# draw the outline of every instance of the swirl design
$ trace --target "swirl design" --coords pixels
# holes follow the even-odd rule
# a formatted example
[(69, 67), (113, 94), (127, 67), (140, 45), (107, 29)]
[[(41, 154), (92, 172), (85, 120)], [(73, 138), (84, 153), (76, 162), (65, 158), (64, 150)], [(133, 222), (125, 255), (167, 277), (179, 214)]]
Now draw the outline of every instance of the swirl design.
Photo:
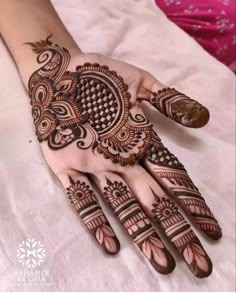
[(56, 150), (63, 148), (75, 141), (78, 148), (85, 149), (92, 147), (93, 151), (103, 154), (105, 158), (111, 159), (115, 163), (119, 162), (121, 165), (132, 164), (143, 157), (150, 144), (152, 133), (152, 127), (148, 120), (141, 114), (131, 114), (130, 94), (128, 91), (128, 87), (123, 80), (115, 71), (111, 71), (107, 66), (101, 66), (98, 64), (85, 63), (84, 65), (76, 67), (76, 72), (72, 72), (66, 71), (70, 58), (69, 52), (65, 49), (51, 43), (48, 36), (46, 40), (30, 44), (37, 55), (37, 62), (43, 66), (33, 73), (29, 81), (29, 91), (31, 98), (32, 110), (32, 114), (36, 128), (36, 133), (40, 142), (47, 141), (50, 148)]

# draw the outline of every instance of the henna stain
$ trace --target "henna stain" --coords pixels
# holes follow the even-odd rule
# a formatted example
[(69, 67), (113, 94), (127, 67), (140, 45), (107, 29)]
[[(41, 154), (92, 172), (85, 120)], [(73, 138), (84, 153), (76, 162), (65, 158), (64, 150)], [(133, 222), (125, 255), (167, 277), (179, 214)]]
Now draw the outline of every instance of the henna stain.
[(160, 139), (155, 132), (153, 135), (152, 145), (146, 157), (148, 169), (158, 177), (157, 180), (160, 185), (177, 199), (185, 210), (192, 216), (194, 222), (198, 228), (211, 238), (216, 240), (222, 237), (222, 232), (220, 226), (201, 195), (198, 189), (190, 178), (184, 167), (174, 155), (170, 153), (166, 147), (165, 148)]
[(160, 197), (153, 192), (155, 197), (155, 201), (152, 205), (153, 209), (152, 210), (153, 219), (157, 222), (167, 237), (174, 245), (183, 257), (189, 268), (196, 277), (201, 278), (206, 277), (210, 275), (212, 271), (212, 263), (210, 259), (195, 234), (192, 230), (190, 226), (181, 214), (176, 206), (173, 201), (168, 198)]
[(91, 147), (93, 151), (103, 154), (105, 158), (111, 159), (115, 163), (119, 162), (122, 165), (133, 164), (143, 157), (151, 141), (152, 126), (144, 116), (139, 114), (133, 115), (131, 113), (130, 93), (128, 91), (128, 87), (123, 80), (116, 72), (111, 70), (106, 66), (102, 66), (98, 64), (85, 63), (76, 67), (76, 72), (72, 72), (66, 71), (70, 61), (70, 53), (65, 49), (53, 44), (50, 40), (51, 36), (44, 40), (27, 44), (31, 45), (33, 52), (37, 54), (37, 62), (43, 65), (31, 75), (28, 83), (29, 93), (31, 98), (32, 114), (36, 129), (36, 134), (40, 143), (46, 141), (50, 149), (54, 150), (58, 150), (65, 147), (75, 141), (79, 149), (87, 149)]
[(87, 183), (78, 180), (75, 182), (70, 176), (69, 178), (71, 185), (66, 189), (69, 199), (76, 209), (81, 219), (87, 227), (91, 232), (97, 241), (104, 249), (108, 254), (115, 254), (119, 252), (120, 246), (119, 242), (114, 232), (104, 214), (96, 198), (94, 193)]
[(162, 114), (178, 123), (187, 127), (196, 128), (203, 127), (208, 123), (210, 116), (209, 111), (202, 105), (198, 102), (190, 98), (184, 94), (177, 91), (176, 89), (167, 87), (162, 89), (157, 92), (152, 92), (152, 97), (151, 95), (150, 103), (162, 113)]
[(124, 227), (142, 252), (150, 262), (155, 269), (160, 273), (164, 274), (168, 274), (174, 270), (175, 266), (175, 262), (173, 258), (163, 244), (161, 240), (154, 229), (150, 221), (144, 213), (141, 208), (134, 196), (129, 190), (127, 186), (121, 182), (116, 181), (112, 181), (107, 178), (106, 181), (106, 185), (103, 190), (105, 198), (112, 209)]

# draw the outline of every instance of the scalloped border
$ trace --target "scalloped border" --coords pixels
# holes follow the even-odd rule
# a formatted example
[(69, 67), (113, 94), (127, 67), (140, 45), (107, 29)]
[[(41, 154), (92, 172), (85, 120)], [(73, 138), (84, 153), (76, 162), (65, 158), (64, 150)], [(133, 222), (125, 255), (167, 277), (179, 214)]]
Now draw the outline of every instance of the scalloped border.
[(88, 62), (87, 62), (83, 64), (85, 65), (80, 65), (76, 66), (76, 72), (79, 73), (94, 72), (98, 73), (99, 72), (104, 74), (113, 81), (121, 93), (121, 100), (123, 105), (123, 109), (120, 110), (121, 114), (119, 120), (114, 124), (113, 124), (110, 129), (110, 126), (108, 131), (101, 132), (97, 132), (101, 138), (106, 137), (106, 139), (112, 137), (114, 133), (114, 131), (118, 132), (125, 124), (127, 122), (130, 110), (132, 106), (130, 102), (131, 95), (128, 91), (128, 86), (124, 81), (122, 77), (118, 75), (115, 71), (109, 69), (109, 67), (105, 65), (101, 65), (97, 63), (92, 64)]

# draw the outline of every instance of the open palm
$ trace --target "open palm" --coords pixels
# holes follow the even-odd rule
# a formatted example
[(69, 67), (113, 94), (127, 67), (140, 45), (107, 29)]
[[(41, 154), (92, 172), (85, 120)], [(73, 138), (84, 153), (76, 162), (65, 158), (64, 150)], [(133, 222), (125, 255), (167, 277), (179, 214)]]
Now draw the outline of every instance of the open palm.
[(131, 65), (96, 54), (79, 54), (71, 59), (67, 50), (52, 43), (50, 37), (45, 40), (30, 44), (34, 52), (38, 55), (37, 60), (42, 66), (33, 73), (28, 83), (36, 132), (48, 164), (61, 181), (82, 220), (107, 253), (116, 254), (119, 250), (119, 242), (99, 204), (92, 186), (96, 186), (140, 249), (157, 271), (164, 274), (170, 273), (175, 268), (175, 261), (162, 242), (150, 220), (154, 221), (183, 257), (191, 271), (198, 277), (206, 277), (212, 272), (211, 261), (197, 237), (179, 210), (175, 202), (179, 203), (200, 230), (213, 239), (219, 239), (222, 235), (219, 225), (183, 166), (175, 156), (164, 146), (140, 107), (140, 102), (145, 99), (166, 116), (187, 127), (202, 127), (208, 122), (209, 113), (205, 107), (174, 89), (168, 88), (147, 72)]

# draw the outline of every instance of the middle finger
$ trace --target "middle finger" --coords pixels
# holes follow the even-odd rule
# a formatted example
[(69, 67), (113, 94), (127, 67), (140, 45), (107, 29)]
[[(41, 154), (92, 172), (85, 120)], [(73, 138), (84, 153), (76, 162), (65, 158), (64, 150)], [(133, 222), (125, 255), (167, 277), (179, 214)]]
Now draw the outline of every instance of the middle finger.
[(175, 265), (175, 261), (160, 239), (150, 221), (147, 217), (133, 194), (128, 187), (125, 181), (121, 177), (114, 173), (110, 172), (101, 172), (94, 174), (92, 176), (96, 185), (106, 199), (108, 203), (117, 216), (120, 221), (134, 241), (156, 270), (162, 274), (167, 274), (173, 271)]

